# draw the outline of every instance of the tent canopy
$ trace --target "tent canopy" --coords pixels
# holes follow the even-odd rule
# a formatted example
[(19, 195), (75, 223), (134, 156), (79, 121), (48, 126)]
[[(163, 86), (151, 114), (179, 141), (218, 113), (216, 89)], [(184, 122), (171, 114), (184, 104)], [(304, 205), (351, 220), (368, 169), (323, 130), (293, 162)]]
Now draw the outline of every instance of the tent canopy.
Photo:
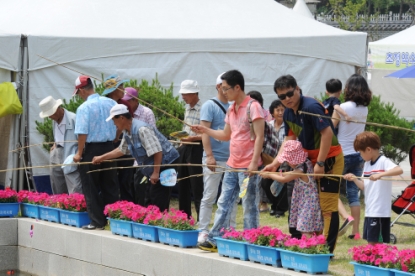
[[(18, 70), (18, 65), (19, 57), (21, 34), (14, 34), (8, 33), (0, 29), (0, 69), (17, 72)], [(0, 78), (0, 82), (6, 81)], [(8, 78), (7, 81), (10, 81)]]

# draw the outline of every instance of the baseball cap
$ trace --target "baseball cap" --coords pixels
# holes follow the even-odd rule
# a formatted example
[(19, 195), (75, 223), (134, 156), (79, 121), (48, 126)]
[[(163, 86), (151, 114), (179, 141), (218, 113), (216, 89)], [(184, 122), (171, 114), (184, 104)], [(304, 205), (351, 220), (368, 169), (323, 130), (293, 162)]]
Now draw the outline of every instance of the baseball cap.
[(79, 89), (87, 85), (88, 83), (88, 79), (90, 79), (90, 77), (85, 75), (82, 75), (78, 77), (77, 78), (75, 81), (75, 89), (72, 96), (75, 96), (78, 92)]
[(221, 84), (222, 84), (222, 78), (221, 80), (222, 75), (226, 72), (221, 73), (217, 78), (216, 81), (216, 85)]
[(138, 97), (138, 93), (137, 90), (131, 87), (126, 87), (125, 90), (125, 94), (123, 98), (122, 99), (126, 101), (127, 101), (133, 98), (137, 98)]
[(128, 107), (123, 104), (117, 104), (113, 106), (110, 111), (110, 116), (106, 119), (107, 123), (109, 121), (115, 116), (123, 114), (129, 113)]
[(181, 84), (181, 85), (179, 93), (181, 94), (185, 94), (196, 93), (200, 91), (200, 89), (198, 85), (197, 81), (193, 80), (184, 80)]

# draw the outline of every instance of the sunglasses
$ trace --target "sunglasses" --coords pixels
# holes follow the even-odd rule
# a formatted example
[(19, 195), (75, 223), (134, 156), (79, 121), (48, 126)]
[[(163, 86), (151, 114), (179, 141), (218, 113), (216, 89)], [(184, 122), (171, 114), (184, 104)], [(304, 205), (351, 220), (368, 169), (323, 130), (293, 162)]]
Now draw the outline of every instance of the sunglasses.
[(279, 94), (278, 97), (280, 100), (285, 100), (287, 96), (288, 97), (290, 98), (293, 97), (294, 93), (296, 89), (296, 88), (291, 91), (286, 92), (288, 93), (283, 94)]

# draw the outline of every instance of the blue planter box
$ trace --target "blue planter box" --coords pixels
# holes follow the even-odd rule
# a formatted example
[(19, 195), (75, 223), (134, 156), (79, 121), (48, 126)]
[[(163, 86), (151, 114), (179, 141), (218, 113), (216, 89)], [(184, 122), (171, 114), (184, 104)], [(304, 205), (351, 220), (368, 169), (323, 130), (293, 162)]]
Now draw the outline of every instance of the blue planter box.
[(43, 206), (39, 206), (39, 218), (43, 220), (60, 223), (59, 209), (55, 208), (52, 208)]
[(159, 242), (158, 231), (156, 227), (155, 226), (143, 224), (132, 222), (132, 234), (134, 238), (155, 242)]
[(280, 253), (277, 248), (272, 247), (255, 245), (251, 244), (247, 244), (248, 255), (248, 259), (253, 262), (280, 267), (281, 267), (281, 258)]
[(60, 210), (60, 220), (61, 224), (63, 224), (77, 227), (79, 228), (85, 225), (86, 225), (90, 224), (90, 220), (87, 212), (76, 212), (65, 210)]
[(13, 217), (17, 216), (19, 211), (19, 207), (20, 203), (0, 203), (0, 217)]
[(39, 206), (34, 204), (26, 203), (22, 203), (21, 206), (21, 213), (23, 217), (28, 217), (36, 219), (39, 219)]
[(246, 261), (248, 260), (248, 254), (247, 245), (245, 242), (237, 241), (230, 240), (221, 238), (215, 238), (219, 255), (227, 257), (241, 260)]
[(355, 276), (393, 276), (394, 272), (392, 270), (378, 267), (374, 266), (361, 264), (354, 262), (349, 262), (354, 265), (354, 268)]
[(157, 227), (158, 232), (159, 242), (162, 243), (174, 246), (178, 246), (183, 248), (192, 247), (196, 247), (197, 243), (197, 240), (199, 231), (197, 230), (175, 230), (167, 228), (161, 227)]
[(110, 228), (112, 233), (118, 235), (132, 237), (132, 230), (131, 221), (129, 221), (114, 219), (109, 218), (110, 224)]
[(408, 276), (415, 275), (414, 273), (405, 272), (400, 270), (392, 269), (391, 270), (394, 274), (396, 276)]
[(296, 271), (301, 271), (306, 272), (311, 274), (322, 273), (324, 274), (327, 273), (330, 260), (330, 256), (333, 256), (333, 254), (307, 254), (289, 251), (287, 250), (279, 249), (281, 257), (282, 267), (289, 269), (292, 269)]

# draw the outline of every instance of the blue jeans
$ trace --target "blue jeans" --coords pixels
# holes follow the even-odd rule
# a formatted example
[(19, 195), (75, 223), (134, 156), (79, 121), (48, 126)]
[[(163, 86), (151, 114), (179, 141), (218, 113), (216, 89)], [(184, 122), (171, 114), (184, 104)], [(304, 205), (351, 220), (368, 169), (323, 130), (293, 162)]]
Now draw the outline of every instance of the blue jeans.
[[(215, 214), (214, 223), (209, 233), (209, 241), (216, 244), (216, 242), (213, 238), (223, 235), (220, 232), (222, 228), (228, 228), (233, 207), (238, 198), (240, 190), (240, 186), (245, 178), (248, 177), (242, 172), (233, 172), (225, 171), (224, 178), (222, 184), (222, 191), (217, 204), (218, 208)], [(258, 208), (259, 202), (259, 187), (258, 183), (259, 179), (259, 175), (254, 175), (250, 177), (246, 193), (242, 200), (244, 223), (244, 229), (258, 228), (259, 224), (259, 212)], [(232, 168), (227, 165), (227, 170)]]
[[(352, 154), (344, 156), (344, 169), (343, 174), (351, 173), (358, 177), (362, 176), (364, 161), (358, 152), (357, 154)], [(356, 184), (352, 181), (346, 181), (346, 191), (347, 197), (349, 204), (350, 207), (356, 206), (360, 206), (359, 193), (359, 189)]]

